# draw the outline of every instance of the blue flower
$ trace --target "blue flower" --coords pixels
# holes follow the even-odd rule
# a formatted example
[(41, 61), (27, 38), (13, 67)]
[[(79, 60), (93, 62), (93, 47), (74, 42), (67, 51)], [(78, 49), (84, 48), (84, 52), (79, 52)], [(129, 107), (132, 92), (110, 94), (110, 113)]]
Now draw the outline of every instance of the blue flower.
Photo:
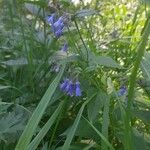
[(54, 34), (58, 39), (63, 33), (63, 29), (65, 25), (64, 25), (63, 21), (63, 17), (60, 17), (53, 25), (53, 30)]
[(76, 83), (76, 89), (75, 93), (76, 91), (76, 96), (81, 96), (82, 94), (81, 93), (80, 82), (78, 80)]
[(63, 31), (65, 24), (64, 26), (64, 21), (63, 17), (59, 17), (56, 22), (55, 15), (56, 14), (52, 14), (52, 15), (47, 17), (47, 20), (50, 25), (51, 25), (53, 33), (54, 33), (55, 37), (59, 38), (63, 33)]
[(77, 96), (77, 97), (82, 95), (81, 92), (80, 83), (78, 80), (75, 84), (71, 81), (73, 80), (65, 79), (63, 83), (61, 84), (60, 85), (60, 89), (66, 94), (72, 97), (73, 96)]
[(55, 31), (62, 30), (64, 28), (63, 17), (61, 17), (53, 24), (54, 28)]
[(55, 37), (59, 38), (60, 37), (62, 36), (63, 32), (62, 30), (57, 30), (59, 31), (54, 32)]
[(46, 17), (47, 22), (52, 25), (54, 24), (55, 20), (55, 14), (51, 14), (53, 15)]
[(74, 85), (72, 81), (71, 80), (68, 84), (68, 89), (66, 89), (67, 95), (70, 95), (71, 97), (74, 96)]
[(126, 94), (127, 92), (127, 90), (125, 86), (123, 86), (119, 89), (118, 94), (118, 96), (122, 96)]
[(61, 51), (66, 52), (67, 52), (68, 46), (68, 45), (69, 44), (65, 43), (62, 48)]
[(60, 88), (62, 91), (66, 91), (66, 87), (68, 86), (69, 79), (65, 79), (63, 83), (61, 85), (60, 83)]
[(69, 92), (70, 86), (72, 83), (72, 81), (70, 79), (67, 84), (67, 86), (66, 86), (64, 91), (67, 93)]

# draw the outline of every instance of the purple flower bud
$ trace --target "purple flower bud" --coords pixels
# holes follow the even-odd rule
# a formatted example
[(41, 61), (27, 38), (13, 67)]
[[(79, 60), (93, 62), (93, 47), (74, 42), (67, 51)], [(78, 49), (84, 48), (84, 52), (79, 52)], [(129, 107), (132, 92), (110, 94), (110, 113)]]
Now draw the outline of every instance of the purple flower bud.
[(118, 96), (122, 96), (126, 94), (127, 92), (127, 90), (125, 86), (123, 86), (119, 89), (118, 94)]
[(67, 52), (68, 46), (68, 45), (69, 44), (65, 43), (62, 48), (61, 51), (66, 52)]
[(76, 83), (76, 89), (75, 93), (76, 91), (76, 96), (81, 96), (82, 94), (81, 93), (80, 82), (78, 80)]

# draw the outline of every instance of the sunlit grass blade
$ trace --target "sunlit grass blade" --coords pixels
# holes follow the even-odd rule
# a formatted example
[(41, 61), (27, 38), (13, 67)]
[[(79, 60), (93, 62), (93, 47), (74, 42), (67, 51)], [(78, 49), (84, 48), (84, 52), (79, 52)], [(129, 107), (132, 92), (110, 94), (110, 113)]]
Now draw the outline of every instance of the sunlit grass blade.
[(101, 133), (95, 128), (93, 124), (89, 122), (86, 118), (82, 116), (84, 119), (91, 127), (100, 137), (110, 149), (111, 150), (115, 150), (108, 140), (104, 137), (102, 133)]
[(56, 120), (59, 114), (60, 113), (64, 103), (64, 101), (62, 101), (58, 107), (47, 122), (40, 131), (30, 144), (28, 148), (28, 150), (35, 150), (37, 148), (41, 141), (49, 130), (53, 124)]
[(58, 74), (57, 76), (50, 85), (45, 93), (37, 107), (33, 113), (26, 127), (23, 132), (15, 149), (16, 150), (27, 150), (28, 144), (29, 144), (32, 137), (35, 131), (37, 126), (40, 121), (45, 110), (48, 105), (48, 104), (52, 97), (59, 83), (65, 69), (65, 66), (63, 66), (61, 70)]

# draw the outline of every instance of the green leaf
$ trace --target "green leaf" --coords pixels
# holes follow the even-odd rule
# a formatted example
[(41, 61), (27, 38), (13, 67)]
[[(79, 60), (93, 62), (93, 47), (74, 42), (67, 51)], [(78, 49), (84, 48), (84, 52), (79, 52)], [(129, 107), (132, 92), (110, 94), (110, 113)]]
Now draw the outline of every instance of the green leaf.
[(67, 136), (67, 138), (62, 148), (62, 150), (69, 150), (70, 145), (73, 138), (75, 134), (77, 128), (82, 115), (84, 108), (86, 103), (84, 103), (81, 107), (75, 120), (74, 123), (71, 128)]
[(45, 1), (40, 0), (38, 1), (25, 0), (21, 0), (21, 3), (25, 3), (28, 4), (26, 3), (37, 5), (40, 7), (44, 7), (42, 8), (47, 7), (47, 0)]
[(150, 0), (141, 0), (148, 5), (150, 5)]
[(150, 111), (146, 110), (148, 111), (144, 110), (135, 110), (131, 113), (133, 113), (133, 115), (140, 119), (145, 123), (150, 124)]
[(137, 130), (138, 129), (133, 128), (133, 144), (134, 142), (133, 146), (133, 150), (148, 150), (147, 143), (147, 142), (144, 135)]
[(0, 85), (0, 90), (6, 89), (11, 87), (9, 86), (8, 86)]
[(141, 67), (143, 74), (144, 77), (149, 79), (147, 80), (150, 80), (150, 54), (147, 52), (146, 51), (143, 59), (141, 63)]
[(82, 116), (85, 120), (91, 127), (99, 136), (105, 143), (110, 149), (111, 150), (115, 150), (111, 144), (109, 142), (103, 135), (103, 134), (98, 131), (93, 125), (92, 123), (88, 121), (85, 117)]
[(41, 141), (49, 130), (53, 124), (56, 120), (61, 110), (64, 103), (64, 101), (62, 101), (58, 107), (47, 122), (40, 131), (34, 139), (33, 139), (28, 148), (28, 150), (35, 150), (37, 148)]
[[(84, 150), (88, 145), (89, 144), (81, 143), (75, 143), (77, 144), (72, 144), (69, 149), (70, 150)], [(63, 150), (61, 148), (63, 147), (59, 147), (54, 150)]]
[(88, 9), (82, 9), (84, 10), (77, 11), (75, 14), (75, 16), (81, 18), (81, 17), (90, 16), (98, 13), (97, 12), (96, 10)]
[(54, 80), (50, 85), (45, 93), (37, 107), (33, 113), (27, 125), (20, 138), (15, 150), (27, 150), (27, 147), (35, 131), (37, 126), (41, 119), (44, 113), (44, 112), (48, 105), (58, 85), (65, 69), (65, 66), (63, 66), (61, 70), (58, 74), (57, 76)]
[(101, 65), (106, 67), (117, 68), (121, 69), (121, 66), (117, 63), (110, 57), (106, 56), (97, 56), (93, 53), (91, 54), (90, 54), (89, 58), (89, 62), (90, 66)]
[(25, 58), (17, 58), (19, 59), (10, 60), (2, 62), (0, 63), (8, 66), (21, 66), (29, 64), (28, 63), (27, 59)]
[[(8, 143), (12, 143), (16, 142), (17, 139), (18, 141), (19, 134), (24, 128), (25, 127), (25, 123), (29, 117), (29, 113), (23, 109), (22, 108), (22, 107), (14, 105), (7, 103), (4, 104), (3, 102), (1, 103), (0, 104), (0, 140), (4, 141)], [(9, 109), (13, 111), (8, 112)]]
[(68, 136), (67, 134), (67, 139), (66, 139), (64, 144), (62, 148), (62, 150), (69, 150), (70, 145), (72, 140), (74, 136), (80, 121), (83, 111), (88, 102), (95, 96), (95, 95), (96, 94), (92, 95), (92, 97), (83, 103), (80, 109), (74, 122), (70, 130), (69, 131)]
[(103, 104), (105, 100), (104, 96), (102, 95), (104, 95), (103, 92), (99, 91), (95, 99), (89, 102), (87, 106), (88, 116), (90, 122), (94, 122), (96, 118), (97, 117), (100, 110), (103, 106)]
[(44, 18), (45, 16), (46, 15), (48, 14), (46, 14), (44, 15), (41, 8), (42, 7), (35, 4), (25, 3), (25, 6), (27, 10), (31, 13), (33, 14), (31, 15), (39, 16), (40, 18)]

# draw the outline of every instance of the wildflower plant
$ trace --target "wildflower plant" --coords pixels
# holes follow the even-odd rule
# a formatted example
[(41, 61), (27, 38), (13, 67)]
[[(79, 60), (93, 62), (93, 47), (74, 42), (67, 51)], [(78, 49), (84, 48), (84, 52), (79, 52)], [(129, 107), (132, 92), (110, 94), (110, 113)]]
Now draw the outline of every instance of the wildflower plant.
[(150, 134), (149, 127), (150, 71), (149, 33), (150, 33), (149, 5), (140, 3), (135, 0), (113, 1), (78, 1), (78, 2), (62, 0), (52, 1), (32, 1), (8, 1), (0, 2), (0, 11), (2, 15), (0, 17), (0, 76), (0, 150), (34, 150), (38, 149), (53, 150), (76, 150), (80, 149), (109, 150), (145, 150), (149, 149), (149, 138)]

